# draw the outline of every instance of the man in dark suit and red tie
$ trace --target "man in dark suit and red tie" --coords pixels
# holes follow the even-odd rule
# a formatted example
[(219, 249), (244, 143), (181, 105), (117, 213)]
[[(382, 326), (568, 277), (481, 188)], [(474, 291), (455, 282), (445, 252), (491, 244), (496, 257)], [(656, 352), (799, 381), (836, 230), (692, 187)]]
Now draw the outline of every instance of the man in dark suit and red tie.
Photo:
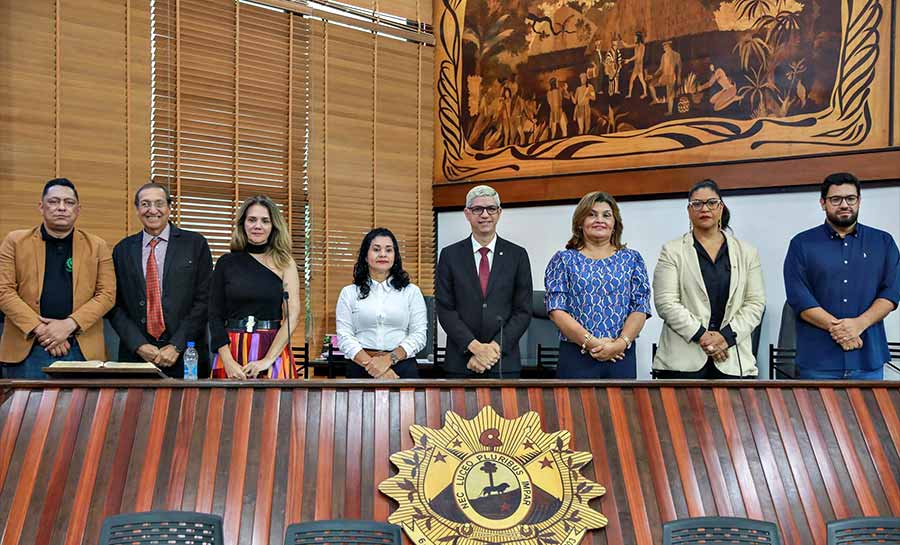
[(202, 235), (170, 225), (171, 199), (167, 187), (156, 183), (148, 183), (138, 189), (133, 202), (144, 230), (120, 241), (112, 252), (118, 288), (115, 307), (108, 316), (120, 339), (118, 361), (145, 361), (155, 363), (168, 377), (183, 378), (184, 371), (182, 354), (188, 341), (195, 341), (199, 357), (198, 373), (201, 378), (209, 376), (209, 362), (206, 338), (207, 309), (212, 269), (211, 253), (206, 239)]
[(529, 259), (525, 249), (497, 236), (496, 229), (502, 212), (499, 196), (493, 188), (483, 185), (472, 188), (467, 195), (464, 213), (473, 230), (470, 236), (443, 249), (438, 262), (436, 282), (437, 316), (447, 336), (445, 371), (448, 378), (519, 378), (521, 371), (519, 340), (529, 326), (531, 318), (532, 280)]

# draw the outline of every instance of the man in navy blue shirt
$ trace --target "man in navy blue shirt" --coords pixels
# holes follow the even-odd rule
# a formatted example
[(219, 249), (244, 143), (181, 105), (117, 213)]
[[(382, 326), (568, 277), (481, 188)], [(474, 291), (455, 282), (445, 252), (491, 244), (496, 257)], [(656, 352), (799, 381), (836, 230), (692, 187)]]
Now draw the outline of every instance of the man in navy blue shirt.
[(784, 262), (784, 277), (787, 300), (797, 315), (797, 357), (798, 379), (856, 379), (879, 380), (883, 378), (883, 366), (890, 359), (883, 319), (897, 307), (900, 294), (900, 253), (895, 242), (889, 233), (860, 224), (857, 220), (861, 201), (859, 181), (850, 173), (831, 174), (822, 182), (820, 204), (827, 217), (824, 224), (801, 233), (792, 239)]

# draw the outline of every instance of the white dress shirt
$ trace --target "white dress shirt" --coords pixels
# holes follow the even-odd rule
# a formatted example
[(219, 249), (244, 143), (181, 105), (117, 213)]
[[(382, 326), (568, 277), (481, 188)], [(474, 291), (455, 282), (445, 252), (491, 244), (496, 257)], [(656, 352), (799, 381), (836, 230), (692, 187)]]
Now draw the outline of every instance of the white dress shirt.
[(422, 293), (416, 285), (410, 284), (400, 291), (391, 286), (388, 279), (382, 282), (376, 282), (370, 279), (370, 294), (364, 299), (359, 299), (359, 287), (353, 284), (344, 287), (340, 294), (336, 308), (336, 329), (340, 351), (348, 358), (352, 359), (364, 348), (390, 352), (399, 346), (404, 349), (408, 357), (413, 357), (426, 346), (427, 326), (427, 311)]
[[(479, 250), (483, 247), (472, 235), (471, 239), (474, 255), (475, 269), (476, 273), (480, 270), (481, 254)], [(496, 233), (489, 244), (485, 246), (490, 250), (487, 255), (488, 259), (489, 270), (491, 270), (494, 256), (494, 252), (497, 240)]]

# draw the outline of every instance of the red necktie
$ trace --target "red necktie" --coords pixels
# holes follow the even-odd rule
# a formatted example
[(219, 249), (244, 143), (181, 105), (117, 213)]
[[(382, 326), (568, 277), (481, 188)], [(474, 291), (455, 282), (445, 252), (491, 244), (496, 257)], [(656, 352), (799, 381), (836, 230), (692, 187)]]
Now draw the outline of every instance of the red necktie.
[(488, 259), (488, 253), (490, 249), (486, 247), (482, 247), (478, 251), (481, 255), (478, 274), (483, 295), (486, 297), (488, 284), (490, 273), (490, 265)]
[(150, 243), (150, 251), (146, 267), (146, 288), (147, 310), (147, 332), (156, 339), (158, 340), (165, 330), (165, 326), (161, 301), (161, 294), (158, 269), (155, 253), (155, 248), (160, 243), (160, 238), (154, 238)]

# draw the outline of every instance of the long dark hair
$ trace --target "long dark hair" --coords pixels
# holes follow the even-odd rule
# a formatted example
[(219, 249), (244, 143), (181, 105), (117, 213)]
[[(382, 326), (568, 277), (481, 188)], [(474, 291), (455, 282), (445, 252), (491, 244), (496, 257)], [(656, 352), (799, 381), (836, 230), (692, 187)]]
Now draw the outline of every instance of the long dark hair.
[[(711, 179), (705, 179), (694, 184), (690, 189), (688, 193), (688, 197), (689, 201), (693, 197), (694, 193), (701, 189), (705, 188), (709, 189), (715, 193), (719, 199), (722, 199), (721, 191), (717, 183)], [(721, 228), (723, 230), (729, 229), (730, 217), (730, 211), (723, 201), (721, 204), (722, 205)]]
[(358, 254), (358, 258), (353, 270), (353, 282), (359, 289), (359, 299), (366, 299), (370, 293), (369, 276), (369, 270), (367, 260), (367, 255), (374, 238), (381, 236), (389, 237), (394, 247), (394, 261), (389, 271), (390, 285), (399, 291), (411, 283), (409, 274), (403, 269), (399, 246), (396, 238), (392, 232), (386, 228), (379, 227), (368, 232), (362, 241)]

